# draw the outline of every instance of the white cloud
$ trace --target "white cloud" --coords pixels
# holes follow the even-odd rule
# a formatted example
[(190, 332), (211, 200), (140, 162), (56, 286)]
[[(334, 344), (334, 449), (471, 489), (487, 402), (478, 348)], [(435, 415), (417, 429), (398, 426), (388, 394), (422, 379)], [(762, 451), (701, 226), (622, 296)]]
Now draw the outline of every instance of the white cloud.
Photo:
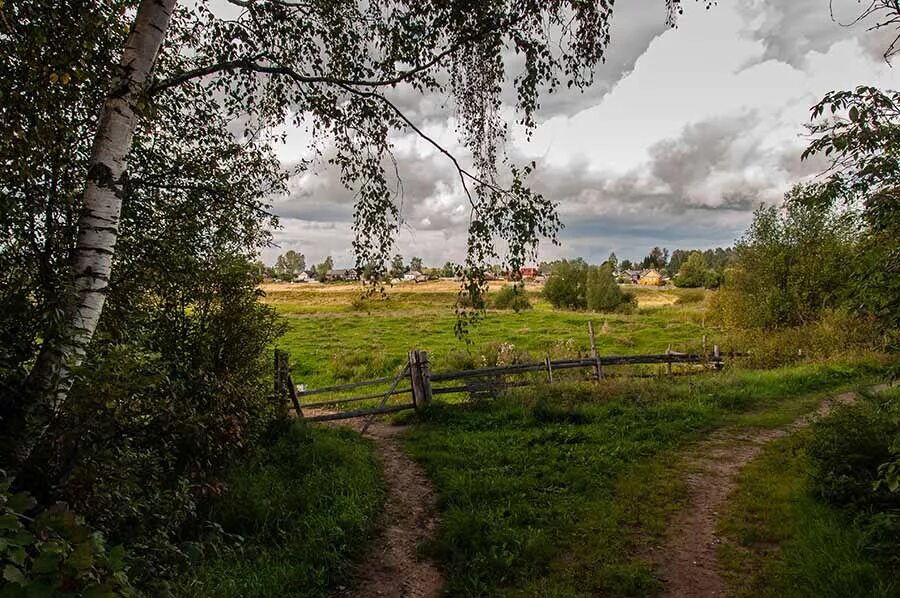
[[(512, 155), (539, 161), (540, 168), (535, 177), (535, 187), (558, 202), (565, 228), (562, 248), (549, 248), (547, 255), (581, 255), (598, 260), (614, 249), (620, 257), (639, 257), (649, 246), (700, 247), (730, 243), (747, 225), (755, 202), (777, 200), (791, 184), (815, 172), (815, 165), (799, 163), (809, 108), (827, 91), (865, 84), (897, 88), (900, 78), (874, 51), (881, 37), (866, 33), (864, 25), (847, 29), (831, 21), (827, 4), (817, 0), (738, 0), (705, 10), (701, 3), (685, 3), (685, 14), (676, 30), (661, 30), (659, 10), (622, 9), (629, 22), (614, 21), (612, 62), (598, 71), (599, 88), (584, 95), (562, 93), (543, 104), (541, 123), (529, 142), (515, 129), (509, 149)], [(412, 135), (400, 135), (395, 142), (403, 182), (406, 226), (397, 243), (403, 255), (421, 255), (429, 264), (463, 258), (468, 206), (448, 161), (426, 142)], [(308, 174), (299, 179), (290, 199), (276, 203), (276, 211), (302, 220), (284, 219), (285, 229), (275, 234), (285, 248), (299, 248), (309, 255), (332, 254), (339, 265), (349, 265), (351, 192), (341, 189), (334, 174), (325, 169), (315, 176)], [(455, 134), (455, 122), (443, 98), (417, 98), (407, 93), (402, 100), (419, 117), (427, 133), (464, 160), (466, 155)], [(303, 156), (301, 146), (310, 139), (290, 130), (291, 143), (283, 156)], [(857, 2), (842, 0), (835, 3), (838, 14), (848, 15)], [(617, 31), (635, 34), (617, 42)]]

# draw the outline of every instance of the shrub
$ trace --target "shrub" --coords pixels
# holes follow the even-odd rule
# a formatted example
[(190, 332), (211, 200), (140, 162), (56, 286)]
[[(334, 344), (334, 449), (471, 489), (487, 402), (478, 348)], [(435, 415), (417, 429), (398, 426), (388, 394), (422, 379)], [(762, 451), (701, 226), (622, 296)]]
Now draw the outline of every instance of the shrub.
[(274, 311), (259, 302), (255, 279), (241, 262), (219, 262), (172, 292), (190, 302), (178, 309), (174, 300), (163, 310), (136, 304), (134, 317), (143, 319), (143, 326), (131, 328), (133, 334), (121, 338), (107, 328), (101, 331), (57, 422), (47, 433), (48, 441), (36, 451), (31, 468), (21, 473), (21, 481), (45, 502), (63, 499), (113, 542), (126, 544), (142, 565), (135, 568), (141, 582), (162, 577), (181, 557), (171, 544), (195, 515), (198, 505), (219, 491), (222, 468), (255, 443), (279, 414), (271, 395), (269, 347), (281, 328)]
[(608, 262), (600, 266), (591, 266), (587, 272), (586, 291), (585, 289), (587, 310), (608, 312), (616, 310), (626, 299), (614, 278), (612, 267)]
[(688, 256), (687, 260), (683, 263), (674, 279), (674, 283), (676, 287), (689, 288), (699, 288), (707, 286), (707, 282), (715, 279), (710, 275), (711, 270), (707, 265), (703, 255), (698, 251), (694, 251)]
[(676, 294), (677, 297), (675, 303), (679, 305), (696, 304), (704, 301), (706, 297), (706, 291), (701, 288), (688, 288), (679, 290)]
[(556, 308), (582, 309), (586, 308), (586, 292), (587, 264), (581, 259), (574, 260), (562, 260), (555, 265), (550, 275), (545, 283), (543, 293), (546, 299)]
[(26, 492), (11, 493), (9, 479), (0, 482), (0, 555), (4, 564), (2, 594), (6, 597), (81, 595), (88, 596), (135, 596), (125, 572), (125, 551), (121, 545), (108, 549), (102, 535), (88, 528), (81, 518), (61, 503), (34, 514), (37, 502)]
[[(871, 320), (858, 318), (843, 310), (825, 311), (820, 321), (801, 326), (787, 327), (775, 330), (740, 330), (729, 335), (721, 346), (751, 352), (741, 362), (750, 367), (773, 367), (790, 364), (805, 359), (826, 359), (845, 356), (851, 353), (875, 350), (878, 337), (877, 324)], [(712, 303), (716, 300), (717, 293), (712, 296)]]
[(817, 496), (834, 506), (844, 510), (854, 517), (858, 526), (864, 529), (872, 542), (879, 558), (900, 566), (900, 493), (892, 492), (888, 484), (878, 483), (883, 473), (883, 465), (893, 458), (892, 448), (900, 421), (900, 392), (895, 389), (880, 395), (863, 396), (855, 405), (843, 405), (836, 407), (830, 415), (813, 425), (808, 451), (813, 466), (812, 487)]
[(817, 192), (815, 187), (797, 186), (786, 195), (783, 207), (760, 207), (755, 213), (753, 222), (736, 247), (737, 261), (726, 273), (720, 302), (726, 324), (742, 328), (758, 328), (769, 329), (786, 326), (794, 326), (813, 321), (825, 310), (839, 307), (847, 293), (849, 269), (854, 263), (854, 234), (856, 224), (850, 215), (808, 206)]
[(517, 284), (515, 285), (504, 285), (493, 297), (492, 306), (497, 309), (507, 310), (511, 309), (517, 312), (530, 309), (532, 308), (523, 285)]

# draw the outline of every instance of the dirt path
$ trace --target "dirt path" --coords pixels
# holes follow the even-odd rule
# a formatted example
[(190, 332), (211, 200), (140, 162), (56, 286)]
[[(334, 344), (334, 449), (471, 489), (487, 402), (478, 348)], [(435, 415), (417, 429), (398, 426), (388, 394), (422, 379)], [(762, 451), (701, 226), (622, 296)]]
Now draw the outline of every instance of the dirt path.
[[(405, 598), (435, 598), (440, 596), (443, 580), (441, 573), (433, 562), (418, 557), (417, 550), (419, 545), (432, 537), (437, 527), (435, 496), (434, 487), (422, 468), (402, 451), (395, 436), (407, 427), (390, 425), (375, 421), (368, 429), (366, 436), (374, 440), (383, 463), (387, 492), (384, 510), (378, 523), (378, 532), (368, 553), (356, 569), (354, 582), (346, 588), (339, 588), (338, 596), (360, 598), (390, 597)], [(360, 429), (362, 418), (331, 423), (331, 425), (347, 425)], [(327, 412), (307, 409), (303, 412), (309, 415)]]
[(675, 518), (671, 525), (666, 544), (658, 550), (652, 559), (665, 586), (664, 597), (692, 598), (724, 596), (726, 588), (718, 569), (717, 554), (721, 539), (716, 533), (716, 526), (719, 515), (729, 496), (736, 488), (738, 473), (763, 450), (766, 444), (808, 425), (814, 418), (827, 414), (834, 404), (853, 401), (856, 396), (852, 391), (829, 398), (822, 402), (814, 413), (803, 417), (783, 428), (763, 430), (721, 431), (698, 444), (688, 461), (691, 471), (687, 478), (690, 505)]

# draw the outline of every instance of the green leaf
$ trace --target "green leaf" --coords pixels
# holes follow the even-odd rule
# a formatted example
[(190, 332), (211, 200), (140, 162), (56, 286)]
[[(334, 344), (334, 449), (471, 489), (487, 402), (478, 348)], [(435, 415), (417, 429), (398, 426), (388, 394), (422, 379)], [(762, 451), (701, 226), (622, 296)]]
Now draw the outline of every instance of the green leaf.
[(97, 585), (87, 588), (82, 595), (85, 598), (116, 598), (117, 595), (111, 586), (107, 584)]
[(117, 545), (112, 548), (109, 552), (108, 559), (108, 565), (111, 571), (116, 572), (124, 570), (126, 552), (123, 546)]
[(46, 552), (43, 552), (34, 559), (32, 567), (33, 572), (41, 574), (45, 574), (52, 573), (58, 570), (62, 559), (60, 555)]
[(8, 504), (8, 508), (17, 513), (24, 513), (36, 506), (36, 501), (28, 492), (20, 492), (9, 498)]
[(0, 530), (12, 530), (19, 529), (21, 525), (18, 518), (14, 515), (8, 514), (0, 515)]
[(24, 565), (26, 557), (26, 553), (25, 548), (19, 547), (9, 552), (8, 557), (7, 557), (13, 564), (21, 566)]
[(25, 585), (27, 580), (21, 570), (12, 564), (8, 564), (4, 567), (3, 574), (3, 579), (9, 582), (21, 585)]
[(86, 570), (93, 566), (94, 562), (94, 557), (93, 548), (91, 544), (87, 542), (76, 544), (74, 550), (67, 560), (67, 563), (71, 566), (80, 571)]
[(853, 122), (857, 122), (859, 118), (859, 113), (858, 109), (855, 106), (850, 109), (849, 114), (850, 120)]

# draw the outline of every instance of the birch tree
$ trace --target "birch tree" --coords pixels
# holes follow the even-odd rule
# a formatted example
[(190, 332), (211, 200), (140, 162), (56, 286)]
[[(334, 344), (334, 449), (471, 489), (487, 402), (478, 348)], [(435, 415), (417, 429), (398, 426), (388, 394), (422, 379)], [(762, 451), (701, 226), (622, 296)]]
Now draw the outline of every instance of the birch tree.
[(25, 406), (26, 436), (20, 445), (20, 460), (26, 459), (51, 418), (65, 399), (72, 381), (71, 370), (79, 365), (98, 325), (108, 288), (118, 232), (127, 167), (126, 157), (131, 147), (138, 116), (138, 103), (164, 39), (176, 0), (141, 0), (109, 94), (104, 103), (99, 125), (93, 144), (78, 227), (78, 239), (72, 257), (72, 284), (67, 309), (67, 320), (61, 337), (47, 340), (32, 372), (34, 395)]
[[(384, 2), (225, 0), (235, 14), (222, 15), (206, 0), (176, 5), (175, 0), (123, 0), (114, 4), (135, 17), (104, 100), (90, 155), (68, 275), (60, 280), (62, 324), (41, 334), (40, 352), (30, 373), (19, 454), (23, 459), (66, 398), (76, 368), (86, 354), (101, 317), (117, 255), (119, 220), (131, 181), (127, 163), (136, 129), (143, 126), (149, 140), (164, 118), (176, 117), (190, 123), (210, 118), (209, 107), (229, 126), (242, 125), (235, 138), (251, 144), (283, 124), (311, 127), (314, 137), (330, 142), (327, 155), (318, 144), (319, 157), (340, 169), (342, 183), (355, 193), (354, 246), (358, 266), (377, 263), (381, 277), (402, 219), (400, 189), (392, 182), (403, 174), (391, 151), (397, 134), (413, 135), (445, 158), (458, 175), (459, 191), (471, 208), (467, 258), (464, 265), (466, 291), (476, 299), (483, 288), (485, 264), (502, 258), (513, 270), (535, 253), (539, 239), (554, 239), (560, 225), (553, 202), (531, 191), (526, 184), (534, 164), (515, 164), (503, 151), (508, 125), (501, 117), (503, 88), (514, 88), (518, 125), (533, 129), (542, 94), (589, 85), (608, 44), (612, 4), (590, 0), (568, 0), (547, 3), (506, 0), (404, 0)], [(401, 93), (446, 95), (452, 99), (464, 152), (456, 156), (428, 135), (403, 103)], [(209, 191), (203, 198), (219, 196), (206, 180), (192, 180), (188, 167), (175, 174), (175, 182), (143, 180), (139, 183)], [(33, 0), (2, 11), (55, 11), (73, 7)], [(678, 0), (665, 0), (670, 22), (680, 10)], [(17, 20), (5, 20), (14, 41)], [(87, 5), (72, 15), (91, 13)]]

